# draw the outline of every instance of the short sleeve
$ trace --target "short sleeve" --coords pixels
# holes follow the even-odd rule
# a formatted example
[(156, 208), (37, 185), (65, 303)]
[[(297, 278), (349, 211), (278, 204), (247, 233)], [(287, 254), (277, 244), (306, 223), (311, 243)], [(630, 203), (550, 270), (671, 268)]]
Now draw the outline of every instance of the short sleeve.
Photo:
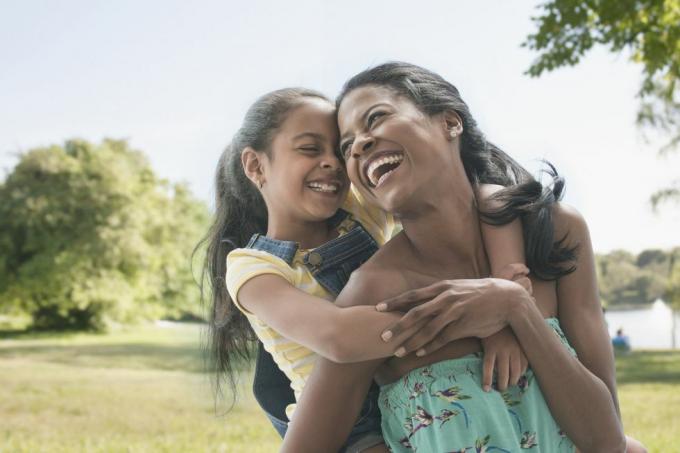
[(292, 270), (284, 261), (277, 257), (266, 252), (253, 249), (240, 248), (234, 250), (227, 255), (226, 287), (232, 300), (238, 308), (246, 315), (253, 315), (249, 311), (242, 306), (238, 300), (238, 293), (241, 287), (249, 280), (257, 276), (267, 274), (279, 275), (295, 287), (295, 276)]
[(355, 187), (351, 185), (347, 198), (342, 207), (352, 214), (368, 231), (381, 247), (401, 230), (401, 224), (395, 220), (394, 216), (384, 211), (380, 208), (369, 204)]

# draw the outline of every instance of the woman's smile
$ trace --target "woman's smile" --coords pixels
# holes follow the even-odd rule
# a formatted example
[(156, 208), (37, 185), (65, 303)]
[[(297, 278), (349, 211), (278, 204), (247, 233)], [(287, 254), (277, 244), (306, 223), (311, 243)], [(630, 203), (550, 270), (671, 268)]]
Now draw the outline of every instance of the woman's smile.
[(376, 188), (380, 187), (401, 164), (404, 159), (404, 153), (401, 151), (384, 151), (372, 153), (362, 166), (364, 176), (365, 180), (369, 182), (369, 186)]

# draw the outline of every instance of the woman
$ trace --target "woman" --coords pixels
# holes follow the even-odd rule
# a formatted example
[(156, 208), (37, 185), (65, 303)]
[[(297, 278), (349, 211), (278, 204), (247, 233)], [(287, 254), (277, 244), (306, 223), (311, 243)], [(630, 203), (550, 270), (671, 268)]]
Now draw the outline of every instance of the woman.
[[(468, 360), (479, 350), (479, 342), (469, 337), (485, 338), (509, 325), (521, 343), (541, 387), (532, 386), (533, 398), (518, 419), (528, 420), (547, 404), (555, 421), (582, 451), (623, 451), (625, 440), (617, 413), (613, 361), (598, 301), (592, 251), (585, 221), (574, 211), (559, 204), (552, 210), (534, 212), (535, 218), (522, 219), (535, 230), (527, 238), (527, 261), (534, 274), (532, 281), (536, 303), (520, 285), (503, 281), (478, 281), (480, 291), (476, 295), (470, 280), (452, 281), (410, 295), (417, 297), (444, 294), (416, 310), (391, 330), (393, 335), (414, 322), (432, 316), (434, 320), (399, 351), (405, 358), (340, 365), (321, 359), (308, 383), (284, 443), (284, 451), (334, 451), (353, 422), (374, 374), (380, 384), (384, 435), (392, 450), (433, 445), (452, 450), (481, 449), (515, 451), (536, 446), (536, 433), (518, 431), (512, 419), (492, 421), (492, 414), (504, 411), (506, 400), (477, 398), (492, 408), (474, 407), (471, 416), (493, 426), (495, 438), (470, 438), (448, 421), (459, 415), (442, 408), (440, 416), (418, 410), (407, 423), (396, 419), (405, 412), (393, 411), (383, 402), (392, 398), (394, 377), (417, 380), (415, 373), (432, 373), (432, 369), (418, 367), (445, 359)], [(504, 203), (491, 220), (504, 224), (528, 207), (520, 198), (538, 187), (515, 162), (485, 141), (455, 87), (435, 74), (412, 65), (397, 63), (382, 65), (355, 76), (346, 85), (337, 103), (342, 147), (351, 181), (366, 199), (400, 218), (404, 229), (355, 273), (335, 303), (342, 305), (358, 299), (372, 305), (408, 290), (446, 279), (472, 279), (489, 276), (488, 263), (480, 235), (480, 221), (475, 201), (475, 187), (479, 182), (511, 186), (496, 198)], [(468, 415), (454, 394), (431, 393), (417, 386), (407, 400), (433, 402), (436, 395), (447, 399), (465, 415), (456, 419), (468, 426)], [(539, 421), (535, 420), (544, 452), (570, 447)], [(367, 172), (373, 160), (387, 154), (399, 156), (399, 164), (385, 168), (378, 181)], [(583, 363), (575, 359), (556, 334), (560, 327), (543, 319), (557, 316)], [(559, 198), (562, 188), (561, 182), (541, 194)], [(399, 438), (399, 424), (405, 424), (406, 438)], [(448, 376), (429, 375), (438, 384)], [(450, 133), (462, 125), (462, 137)], [(449, 430), (431, 429), (437, 423)], [(460, 338), (442, 349), (436, 347)], [(474, 390), (468, 381), (464, 390)]]

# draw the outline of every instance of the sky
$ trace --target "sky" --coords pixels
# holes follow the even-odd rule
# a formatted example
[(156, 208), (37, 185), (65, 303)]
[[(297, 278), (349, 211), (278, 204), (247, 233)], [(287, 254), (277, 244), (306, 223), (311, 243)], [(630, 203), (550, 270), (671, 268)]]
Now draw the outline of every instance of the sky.
[(17, 162), (17, 155), (39, 145), (60, 144), (73, 137), (97, 142), (106, 137), (127, 139), (133, 147), (146, 153), (157, 173), (170, 181), (187, 183), (197, 197), (212, 205), (212, 180), (218, 157), (237, 129), (249, 105), (263, 93), (287, 86), (305, 86), (335, 97), (345, 80), (363, 69), (390, 60), (408, 61), (435, 71), (457, 86), (486, 136), (536, 174), (542, 158), (550, 160), (567, 180), (565, 202), (577, 208), (589, 223), (594, 249), (601, 253), (621, 248), (636, 252), (649, 248), (667, 248), (680, 245), (680, 206), (669, 204), (655, 214), (649, 205), (649, 195), (680, 176), (680, 152), (666, 158), (657, 157), (660, 139), (648, 141), (635, 124), (640, 68), (629, 61), (628, 55), (595, 48), (577, 67), (563, 68), (537, 79), (523, 74), (537, 55), (520, 45), (536, 28), (530, 17), (538, 15), (537, 1), (433, 1), (260, 1), (76, 1), (0, 0), (0, 168), (7, 174)]

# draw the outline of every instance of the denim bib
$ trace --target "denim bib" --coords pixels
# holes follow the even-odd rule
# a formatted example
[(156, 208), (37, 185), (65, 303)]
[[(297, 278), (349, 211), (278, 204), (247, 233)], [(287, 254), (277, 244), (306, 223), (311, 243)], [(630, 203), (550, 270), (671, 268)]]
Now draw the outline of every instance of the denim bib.
[[(344, 287), (353, 271), (370, 258), (378, 249), (378, 244), (358, 221), (354, 221), (349, 232), (306, 252), (303, 257), (303, 262), (317, 282), (334, 296), (338, 295)], [(263, 347), (262, 343), (258, 341), (259, 345), (253, 387), (255, 398), (266, 413), (279, 434), (283, 437), (287, 428), (285, 409), (289, 404), (295, 403), (294, 394), (290, 386), (290, 381), (274, 362), (272, 357)], [(295, 256), (299, 249), (298, 242), (277, 240), (255, 233), (245, 247), (266, 252), (278, 257), (292, 267)], [(377, 388), (373, 388), (362, 410), (362, 419), (370, 412), (377, 416), (379, 428), (379, 415), (375, 404), (366, 404), (377, 397)], [(341, 209), (327, 221), (332, 228), (339, 226), (350, 214)]]

